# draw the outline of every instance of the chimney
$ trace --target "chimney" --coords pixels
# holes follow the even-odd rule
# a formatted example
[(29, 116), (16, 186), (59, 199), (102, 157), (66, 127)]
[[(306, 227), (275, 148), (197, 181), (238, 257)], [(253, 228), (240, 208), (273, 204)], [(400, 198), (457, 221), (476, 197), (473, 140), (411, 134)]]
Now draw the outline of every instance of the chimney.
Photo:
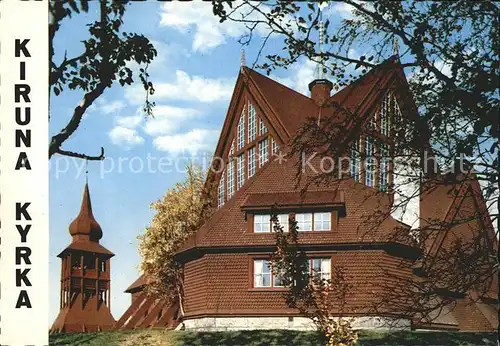
[(315, 101), (318, 106), (323, 106), (326, 101), (330, 98), (330, 94), (333, 87), (333, 85), (329, 80), (325, 79), (316, 79), (309, 84), (309, 89), (311, 94), (311, 98)]

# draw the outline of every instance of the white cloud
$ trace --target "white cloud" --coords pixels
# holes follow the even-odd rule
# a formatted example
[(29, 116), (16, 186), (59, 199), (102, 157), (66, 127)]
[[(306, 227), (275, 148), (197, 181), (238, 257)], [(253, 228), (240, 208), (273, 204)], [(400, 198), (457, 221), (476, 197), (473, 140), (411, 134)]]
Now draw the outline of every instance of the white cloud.
[[(199, 76), (191, 76), (183, 70), (176, 70), (176, 80), (171, 83), (155, 83), (155, 94), (151, 96), (151, 100), (169, 99), (173, 100), (194, 101), (208, 103), (228, 100), (231, 96), (234, 85), (234, 78), (222, 78), (212, 79)], [(140, 104), (144, 102), (144, 90), (142, 85), (137, 84), (127, 88), (125, 92), (125, 96), (131, 103)]]
[[(238, 38), (245, 34), (248, 30), (243, 23), (228, 20), (222, 23), (219, 22), (219, 18), (214, 16), (211, 2), (205, 1), (193, 1), (187, 6), (181, 2), (174, 1), (164, 3), (161, 9), (161, 18), (160, 25), (169, 27), (174, 29), (181, 33), (187, 34), (192, 27), (194, 27), (194, 35), (192, 46), (192, 51), (206, 52), (226, 42), (226, 38)], [(233, 1), (232, 5), (234, 12), (231, 17), (236, 18), (259, 19), (262, 15), (257, 11), (253, 11), (251, 7), (239, 1)], [(255, 33), (261, 36), (267, 35), (269, 31), (267, 25), (258, 25), (255, 29)], [(263, 3), (258, 5), (260, 10), (265, 13), (269, 12), (271, 8)], [(281, 22), (289, 22), (294, 30), (295, 21), (290, 21), (291, 16), (285, 16)]]
[(137, 134), (136, 130), (120, 126), (115, 126), (108, 134), (113, 145), (120, 146), (127, 150), (135, 146), (140, 145), (144, 143), (144, 138), (143, 138)]
[(127, 128), (132, 129), (136, 128), (139, 124), (143, 121), (144, 117), (140, 115), (135, 115), (131, 116), (117, 117), (115, 120), (118, 126)]
[(158, 150), (167, 152), (173, 155), (178, 155), (187, 152), (193, 154), (200, 152), (213, 150), (216, 141), (217, 141), (219, 134), (219, 130), (201, 129), (194, 129), (186, 133), (173, 135), (160, 136), (154, 139), (153, 146)]
[(101, 112), (105, 114), (109, 114), (114, 113), (119, 111), (123, 108), (125, 107), (125, 103), (123, 101), (119, 100), (116, 100), (108, 103), (104, 103), (99, 107)]
[(175, 132), (181, 124), (201, 114), (201, 112), (195, 109), (189, 108), (185, 108), (162, 105), (154, 108), (154, 118), (148, 118), (143, 128), (146, 133), (151, 136), (163, 135)]
[(291, 72), (291, 75), (284, 78), (274, 77), (272, 78), (288, 87), (307, 96), (309, 96), (310, 93), (307, 85), (315, 79), (314, 75), (315, 73), (316, 63), (312, 61), (307, 59), (303, 59), (302, 61), (293, 65), (287, 70)]

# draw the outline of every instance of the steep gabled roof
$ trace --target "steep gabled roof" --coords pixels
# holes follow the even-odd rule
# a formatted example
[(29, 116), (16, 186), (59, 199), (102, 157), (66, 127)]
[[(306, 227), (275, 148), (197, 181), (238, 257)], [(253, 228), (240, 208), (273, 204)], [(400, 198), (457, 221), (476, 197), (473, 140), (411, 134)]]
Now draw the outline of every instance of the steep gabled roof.
[[(284, 164), (269, 162), (240, 188), (233, 197), (212, 216), (185, 245), (182, 251), (196, 247), (252, 245), (273, 243), (273, 236), (250, 234), (248, 225), (241, 207), (250, 198), (254, 204), (256, 196), (266, 194), (283, 194), (296, 193), (301, 188), (296, 186), (296, 170), (297, 156)], [(313, 100), (249, 68), (243, 67), (239, 74), (215, 154), (216, 157), (227, 157), (232, 136), (231, 130), (239, 118), (239, 113), (235, 110), (245, 87), (262, 109), (260, 116), (265, 118), (274, 135), (281, 140), (280, 147), (282, 151), (304, 123), (307, 118), (319, 114), (320, 108)], [(395, 227), (406, 227), (391, 217), (387, 218), (380, 226), (383, 231), (368, 235), (361, 223), (373, 210), (374, 203), (363, 199), (376, 199), (385, 194), (379, 194), (373, 189), (347, 179), (341, 187), (319, 186), (309, 189), (310, 194), (316, 192), (323, 195), (334, 192), (337, 188), (345, 193), (346, 205), (350, 206), (345, 219), (340, 223), (338, 232), (334, 232), (334, 238), (317, 235), (307, 236), (311, 237), (310, 242), (328, 243), (339, 242), (387, 241), (386, 237)], [(356, 108), (359, 114), (363, 114), (382, 98), (388, 86), (397, 78), (402, 84), (407, 83), (398, 59), (392, 57), (331, 97), (329, 101), (338, 103), (352, 111)], [(213, 179), (216, 175), (210, 174), (206, 181)], [(330, 110), (330, 116), (337, 116), (334, 112)]]

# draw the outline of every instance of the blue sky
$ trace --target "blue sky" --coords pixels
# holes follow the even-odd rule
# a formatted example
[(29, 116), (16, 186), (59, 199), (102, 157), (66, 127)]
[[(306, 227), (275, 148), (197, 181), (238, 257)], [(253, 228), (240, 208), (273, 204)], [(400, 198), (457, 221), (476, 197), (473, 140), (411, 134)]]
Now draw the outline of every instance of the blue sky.
[[(153, 214), (148, 206), (184, 177), (183, 168), (193, 154), (198, 158), (208, 158), (215, 147), (239, 70), (241, 45), (236, 41), (245, 30), (234, 23), (219, 24), (212, 14), (210, 3), (160, 3), (151, 1), (131, 4), (126, 12), (123, 29), (143, 34), (153, 41), (158, 51), (158, 56), (148, 70), (156, 87), (156, 93), (152, 99), (156, 102), (155, 119), (146, 120), (139, 111), (145, 95), (139, 84), (124, 88), (116, 86), (106, 91), (85, 116), (78, 130), (62, 147), (67, 150), (98, 154), (102, 145), (105, 149), (106, 160), (102, 162), (89, 161), (88, 178), (94, 213), (103, 230), (102, 244), (115, 253), (111, 266), (112, 313), (117, 320), (130, 304), (130, 296), (122, 291), (139, 276), (138, 267), (140, 260), (137, 250), (137, 237), (149, 223)], [(50, 162), (50, 324), (56, 318), (59, 308), (60, 259), (55, 256), (72, 241), (67, 228), (79, 211), (85, 179), (85, 161), (56, 156)], [(92, 7), (89, 14), (79, 15), (64, 23), (56, 37), (55, 46), (57, 56), (62, 57), (66, 50), (69, 58), (82, 50), (80, 41), (86, 37), (85, 24), (96, 16)], [(51, 98), (50, 136), (56, 133), (69, 121), (73, 109), (80, 101), (83, 93), (65, 90), (60, 96)], [(300, 91), (307, 93), (307, 84), (312, 80), (314, 67), (311, 63), (303, 61), (290, 69), (277, 74), (275, 78)], [(246, 48), (247, 64), (255, 60), (258, 44)]]

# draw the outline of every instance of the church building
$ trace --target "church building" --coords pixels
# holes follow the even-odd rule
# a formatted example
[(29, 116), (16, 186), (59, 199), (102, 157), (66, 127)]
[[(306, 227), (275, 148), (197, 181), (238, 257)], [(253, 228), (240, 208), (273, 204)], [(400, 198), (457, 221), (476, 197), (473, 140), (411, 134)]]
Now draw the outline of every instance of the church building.
[[(401, 193), (392, 189), (398, 182), (398, 164), (387, 161), (395, 125), (404, 117), (419, 117), (415, 108), (401, 103), (411, 102), (409, 87), (398, 57), (394, 55), (346, 87), (334, 92), (332, 83), (321, 76), (309, 84), (310, 96), (305, 96), (245, 66), (241, 67), (214, 155), (217, 160), (206, 184), (215, 184), (217, 210), (176, 255), (184, 267), (183, 316), (179, 316), (178, 306), (169, 306), (144, 294), (145, 279), (141, 277), (127, 291), (132, 294), (132, 303), (121, 319), (120, 328), (132, 328), (156, 326), (174, 327), (181, 323), (185, 329), (206, 330), (270, 329), (276, 328), (311, 329), (311, 321), (286, 305), (279, 277), (272, 267), (270, 257), (276, 247), (270, 210), (276, 210), (281, 225), (286, 229), (292, 219), (297, 222), (300, 244), (309, 257), (309, 268), (328, 280), (339, 265), (349, 274), (352, 290), (346, 298), (344, 316), (355, 317), (354, 328), (381, 328), (397, 316), (397, 327), (405, 329), (442, 329), (462, 331), (493, 331), (497, 328), (496, 283), (488, 294), (473, 302), (463, 295), (457, 295), (455, 308), (426, 325), (418, 325), (410, 318), (401, 318), (401, 311), (374, 312), (372, 308), (391, 282), (392, 274), (411, 276), (416, 275), (411, 266), (401, 269), (400, 262), (416, 263), (420, 254), (414, 245), (391, 239), (394, 229), (416, 232), (432, 219), (453, 220), (458, 209), (467, 205), (483, 207), (483, 218), (472, 221), (469, 230), (457, 229), (455, 234), (466, 237), (465, 233), (477, 228), (486, 229), (492, 242), (496, 244), (497, 240), (477, 182), (471, 181), (454, 192), (446, 187), (437, 188), (407, 202), (403, 212), (390, 209), (401, 198)], [(303, 158), (289, 154), (292, 143), (308, 118), (315, 117), (320, 125), (335, 117), (343, 117), (342, 113), (330, 105), (339, 105), (359, 118), (359, 130), (344, 131), (346, 148), (344, 155), (350, 158), (345, 176), (337, 180), (307, 184), (307, 179), (297, 180), (297, 168)], [(366, 221), (376, 212), (388, 214), (372, 231)], [(412, 184), (416, 191), (425, 183), (425, 174)], [(370, 156), (378, 157), (371, 163), (361, 159)], [(311, 160), (311, 167), (318, 167), (320, 160)], [(363, 131), (370, 128), (370, 135)]]

